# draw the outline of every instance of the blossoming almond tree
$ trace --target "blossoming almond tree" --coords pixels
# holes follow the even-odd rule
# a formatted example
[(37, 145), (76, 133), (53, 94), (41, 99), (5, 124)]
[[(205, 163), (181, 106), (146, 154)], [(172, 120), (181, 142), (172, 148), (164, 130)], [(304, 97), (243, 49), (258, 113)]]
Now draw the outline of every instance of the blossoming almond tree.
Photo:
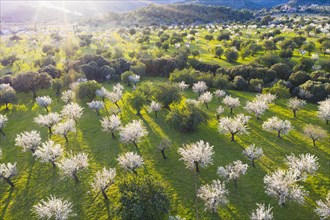
[(248, 133), (247, 130), (247, 124), (250, 118), (249, 116), (246, 116), (242, 114), (240, 114), (233, 118), (226, 117), (222, 118), (221, 118), (219, 122), (218, 129), (220, 133), (230, 133), (231, 135), (231, 141), (235, 141), (235, 135), (237, 134), (241, 134)]
[(102, 99), (103, 103), (107, 97), (109, 93), (110, 92), (103, 87), (99, 88), (101, 89), (96, 90), (96, 92), (95, 92), (97, 96), (98, 96)]
[(48, 106), (52, 103), (52, 99), (48, 96), (44, 96), (40, 97), (37, 97), (36, 100), (37, 104), (40, 106), (45, 108), (48, 113), (49, 111)]
[(5, 115), (0, 114), (0, 132), (3, 136), (7, 136), (6, 135), (3, 130), (3, 129), (5, 126), (5, 124), (8, 120), (7, 116)]
[(63, 103), (68, 104), (72, 103), (75, 96), (74, 92), (71, 90), (67, 90), (63, 92), (62, 91), (62, 95), (61, 99), (65, 102)]
[(74, 154), (70, 153), (67, 158), (64, 158), (59, 162), (58, 166), (64, 176), (72, 177), (75, 181), (77, 183), (79, 183), (79, 180), (77, 174), (79, 171), (84, 169), (88, 167), (88, 155), (84, 153)]
[(101, 123), (103, 130), (103, 131), (107, 132), (111, 132), (112, 136), (112, 138), (115, 138), (115, 136), (114, 132), (120, 129), (121, 125), (121, 121), (119, 116), (114, 114), (110, 116), (102, 118)]
[(102, 170), (97, 172), (91, 185), (94, 191), (100, 191), (102, 194), (105, 200), (108, 200), (108, 197), (106, 193), (107, 188), (111, 186), (114, 182), (116, 175), (116, 170), (115, 168), (111, 168), (107, 169), (104, 167)]
[(199, 96), (198, 100), (205, 104), (207, 109), (208, 109), (208, 103), (209, 103), (211, 102), (213, 97), (211, 92), (208, 91)]
[(205, 82), (203, 81), (198, 81), (198, 82), (193, 84), (192, 90), (196, 93), (198, 93), (199, 96), (207, 90), (208, 88)]
[(239, 176), (241, 175), (245, 175), (247, 170), (248, 166), (247, 164), (243, 164), (242, 161), (238, 160), (232, 163), (227, 165), (224, 167), (220, 166), (217, 170), (217, 174), (221, 177), (223, 177), (226, 181), (233, 180), (235, 185), (235, 188), (237, 188), (237, 181)]
[(299, 99), (295, 97), (294, 98), (290, 98), (288, 101), (288, 106), (293, 112), (295, 118), (296, 116), (296, 112), (303, 107), (306, 103), (306, 101), (304, 100)]
[(144, 164), (144, 162), (141, 156), (133, 152), (128, 152), (124, 154), (119, 156), (117, 160), (120, 166), (124, 169), (132, 172), (136, 174), (137, 174), (136, 169), (140, 167)]
[(73, 119), (76, 124), (78, 119), (82, 116), (83, 112), (83, 108), (81, 107), (76, 103), (71, 103), (64, 106), (61, 112), (61, 115), (65, 118), (69, 119)]
[(281, 170), (279, 169), (272, 173), (268, 174), (264, 177), (264, 181), (266, 190), (265, 192), (270, 196), (272, 196), (278, 198), (278, 203), (282, 206), (289, 200), (295, 201), (299, 203), (304, 203), (304, 197), (308, 195), (307, 191), (305, 191), (303, 187), (297, 184), (297, 180), (296, 176), (295, 171), (291, 170)]
[(300, 154), (298, 158), (296, 156), (292, 154), (292, 155), (286, 157), (286, 163), (289, 167), (289, 170), (292, 170), (295, 174), (298, 181), (300, 180), (304, 181), (308, 177), (308, 173), (309, 174), (313, 175), (318, 170), (319, 166), (318, 161), (317, 163), (318, 158), (315, 156), (308, 153), (306, 154)]
[(275, 131), (277, 132), (277, 137), (280, 138), (281, 138), (281, 134), (288, 134), (291, 129), (293, 128), (291, 125), (290, 121), (286, 120), (282, 120), (275, 116), (271, 118), (270, 118), (262, 124), (262, 128), (265, 130), (270, 132)]
[(243, 108), (245, 109), (250, 113), (254, 114), (258, 120), (259, 118), (260, 120), (260, 116), (264, 114), (264, 113), (268, 108), (268, 104), (266, 102), (262, 101), (249, 101), (245, 104), (247, 105)]
[(323, 120), (327, 122), (326, 123), (327, 125), (330, 119), (330, 98), (327, 99), (323, 101), (317, 103), (319, 103), (318, 110), (318, 117)]
[(241, 105), (240, 104), (239, 98), (234, 98), (230, 96), (226, 96), (223, 100), (223, 103), (229, 107), (230, 107), (230, 111), (231, 115), (233, 113), (233, 109)]
[(311, 138), (313, 142), (313, 146), (315, 147), (316, 145), (316, 141), (323, 138), (327, 137), (327, 131), (323, 129), (319, 126), (316, 126), (311, 124), (307, 124), (303, 129), (304, 133), (307, 137)]
[(180, 81), (182, 82), (178, 83), (179, 89), (182, 91), (186, 90), (189, 86), (189, 85), (184, 82), (186, 81)]
[(212, 211), (212, 213), (215, 213), (217, 208), (220, 206), (226, 205), (228, 202), (227, 196), (229, 195), (228, 191), (225, 187), (225, 183), (220, 181), (221, 180), (213, 180), (211, 184), (207, 184), (200, 187), (197, 193), (197, 196), (203, 200), (205, 204), (206, 208)]
[(272, 220), (273, 218), (272, 208), (269, 204), (267, 208), (265, 205), (266, 204), (257, 204), (257, 209), (255, 209), (252, 213), (250, 217), (250, 220)]
[(214, 92), (214, 96), (218, 99), (219, 104), (220, 103), (220, 99), (226, 95), (226, 92), (223, 90), (217, 90)]
[(88, 105), (90, 109), (92, 109), (96, 111), (97, 115), (100, 115), (100, 110), (104, 108), (105, 106), (103, 101), (96, 101), (94, 100), (86, 104)]
[(249, 160), (251, 160), (252, 166), (255, 167), (255, 160), (261, 158), (259, 157), (263, 156), (263, 152), (262, 148), (256, 147), (255, 144), (251, 144), (249, 147), (243, 150), (243, 154), (247, 157), (248, 157)]
[(149, 112), (154, 112), (155, 114), (156, 119), (157, 117), (157, 113), (161, 110), (162, 106), (162, 104), (158, 102), (154, 101), (153, 100), (150, 104), (149, 108), (148, 109)]
[(6, 163), (1, 163), (0, 166), (0, 178), (4, 179), (11, 187), (15, 187), (15, 186), (10, 179), (14, 176), (17, 175), (17, 170), (16, 165), (17, 163), (15, 162), (14, 164), (10, 163), (4, 164)]
[(316, 201), (317, 205), (316, 209), (314, 210), (317, 215), (321, 217), (321, 220), (324, 220), (330, 217), (330, 192), (328, 192), (327, 197), (326, 195), (325, 201), (320, 200)]
[(67, 144), (69, 141), (67, 136), (69, 132), (76, 132), (75, 124), (74, 120), (70, 119), (64, 122), (60, 123), (58, 123), (54, 128), (54, 134), (58, 135), (62, 135), (65, 139)]
[(58, 123), (61, 119), (60, 115), (57, 113), (50, 113), (46, 115), (42, 115), (40, 114), (33, 120), (38, 124), (48, 128), (49, 134), (52, 134), (52, 127)]
[(130, 123), (129, 123), (125, 126), (120, 128), (120, 137), (122, 142), (127, 143), (133, 143), (137, 149), (138, 147), (137, 143), (138, 144), (144, 136), (146, 136), (148, 133), (146, 129), (143, 125), (141, 120), (134, 120)]
[(48, 201), (42, 200), (36, 205), (34, 205), (32, 211), (39, 217), (37, 218), (44, 219), (48, 219), (65, 220), (72, 216), (74, 216), (72, 209), (73, 206), (72, 203), (67, 200), (65, 200), (61, 198), (56, 198), (55, 196), (51, 196), (46, 200)]
[(60, 157), (62, 155), (63, 151), (60, 144), (55, 144), (54, 141), (50, 140), (47, 141), (41, 144), (41, 147), (37, 148), (37, 149), (34, 154), (37, 158), (41, 159), (41, 162), (50, 162), (54, 168), (56, 167), (55, 163), (56, 159)]
[(41, 142), (41, 137), (39, 132), (34, 130), (33, 130), (30, 132), (26, 131), (21, 133), (22, 134), (18, 134), (15, 139), (15, 145), (23, 148), (24, 153), (25, 152), (28, 150), (29, 150), (33, 153), (35, 153), (35, 151), (39, 146)]
[(200, 167), (205, 168), (212, 164), (213, 162), (213, 158), (212, 158), (214, 154), (213, 147), (207, 142), (203, 142), (205, 141), (201, 140), (194, 143), (185, 145), (184, 147), (178, 149), (178, 153), (181, 155), (181, 159), (179, 160), (183, 160), (185, 163), (187, 168), (193, 170), (197, 173), (199, 173), (199, 169)]

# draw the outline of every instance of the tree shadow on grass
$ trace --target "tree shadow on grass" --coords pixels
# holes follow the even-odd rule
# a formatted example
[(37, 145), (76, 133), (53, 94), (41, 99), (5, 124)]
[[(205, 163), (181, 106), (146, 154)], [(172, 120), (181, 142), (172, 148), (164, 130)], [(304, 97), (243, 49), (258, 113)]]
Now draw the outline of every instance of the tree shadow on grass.
[(3, 207), (0, 217), (0, 219), (4, 219), (4, 217), (5, 215), (11, 200), (13, 192), (14, 192), (14, 188), (11, 187), (9, 191), (9, 193), (7, 197), (6, 201), (4, 205), (4, 209)]

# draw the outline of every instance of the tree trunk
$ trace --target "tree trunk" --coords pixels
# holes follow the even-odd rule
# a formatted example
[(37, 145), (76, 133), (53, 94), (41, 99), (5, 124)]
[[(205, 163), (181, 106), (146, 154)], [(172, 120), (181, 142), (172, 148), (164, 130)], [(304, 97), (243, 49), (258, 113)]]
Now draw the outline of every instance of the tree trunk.
[(32, 148), (30, 149), (33, 154), (35, 153), (35, 150), (36, 149)]
[(52, 133), (52, 127), (48, 127), (49, 134), (51, 135)]
[(165, 149), (162, 149), (161, 151), (163, 158), (163, 159), (167, 159), (167, 158), (165, 154)]
[(328, 124), (329, 120), (326, 120), (326, 123), (328, 126), (329, 122)]
[(11, 181), (9, 178), (3, 178), (11, 187), (15, 187), (15, 186)]
[(219, 103), (220, 103), (220, 97), (217, 98)]
[(278, 131), (278, 133), (277, 137), (280, 138), (281, 138), (281, 131)]
[(2, 131), (4, 130), (0, 129), (0, 133), (4, 136), (6, 136), (6, 134)]
[(100, 115), (99, 110), (96, 110), (98, 117)]
[(236, 189), (238, 188), (237, 183), (237, 179), (234, 179), (235, 190)]
[(102, 189), (101, 192), (105, 200), (108, 200), (108, 197), (106, 193), (105, 194), (105, 189)]
[(209, 104), (205, 103), (207, 109), (208, 109), (208, 105)]
[(155, 116), (157, 120), (157, 111), (155, 111)]
[(47, 106), (46, 105), (45, 108), (48, 114), (49, 110)]
[(316, 147), (316, 140), (315, 139), (311, 139), (313, 140), (313, 146)]
[(255, 159), (250, 160), (252, 161), (252, 166), (255, 167)]
[(233, 108), (230, 108), (230, 114), (233, 114)]
[(136, 176), (138, 174), (136, 170), (134, 169), (132, 169), (132, 171)]
[(133, 143), (138, 150), (138, 146), (134, 140)]
[(113, 140), (115, 137), (113, 130), (111, 133), (112, 135)]
[(79, 180), (76, 174), (77, 173), (73, 173), (72, 175), (76, 183), (79, 183)]
[(56, 169), (56, 165), (54, 161), (50, 161), (54, 169), (55, 167)]
[(115, 104), (118, 108), (119, 110), (120, 108), (119, 106), (116, 101)]
[(38, 97), (37, 96), (35, 89), (32, 89), (33, 97), (34, 98)]
[(195, 161), (194, 164), (195, 162), (195, 169), (196, 173), (199, 173), (199, 166), (198, 162)]
[(9, 110), (7, 101), (5, 105), (6, 105), (6, 110)]
[(67, 145), (69, 141), (66, 135), (64, 135), (64, 137), (66, 141)]
[(296, 116), (296, 110), (293, 110), (294, 116), (295, 118)]
[(231, 135), (231, 141), (235, 141), (235, 137), (234, 139), (235, 135), (233, 132)]

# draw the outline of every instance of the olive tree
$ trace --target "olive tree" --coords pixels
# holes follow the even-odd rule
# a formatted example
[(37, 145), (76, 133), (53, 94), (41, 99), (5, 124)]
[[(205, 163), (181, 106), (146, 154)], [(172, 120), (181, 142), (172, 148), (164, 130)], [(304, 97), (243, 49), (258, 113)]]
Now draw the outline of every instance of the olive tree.
[(149, 112), (154, 112), (155, 114), (156, 119), (157, 117), (157, 113), (161, 110), (162, 106), (162, 104), (158, 102), (154, 101), (153, 100), (150, 104), (149, 108), (148, 109)]

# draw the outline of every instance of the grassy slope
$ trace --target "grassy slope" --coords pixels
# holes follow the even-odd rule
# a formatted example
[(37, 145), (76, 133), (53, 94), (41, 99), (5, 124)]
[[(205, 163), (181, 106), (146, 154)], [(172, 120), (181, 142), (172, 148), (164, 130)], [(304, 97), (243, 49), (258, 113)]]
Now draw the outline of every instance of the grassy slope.
[[(261, 160), (256, 162), (256, 168), (249, 167), (247, 174), (239, 179), (239, 190), (235, 190), (232, 181), (227, 184), (230, 193), (228, 206), (219, 209), (217, 214), (213, 215), (205, 211), (202, 202), (198, 200), (198, 211), (200, 219), (247, 219), (256, 203), (269, 203), (274, 206), (273, 210), (275, 219), (318, 219), (313, 212), (316, 200), (324, 198), (329, 188), (329, 162), (330, 156), (329, 139), (320, 141), (314, 148), (311, 141), (302, 135), (302, 126), (307, 123), (318, 124), (325, 129), (330, 129), (316, 117), (316, 105), (309, 104), (302, 110), (298, 112), (298, 118), (293, 118), (292, 114), (285, 106), (286, 100), (278, 100), (276, 105), (272, 105), (269, 111), (259, 121), (254, 118), (249, 122), (250, 134), (239, 136), (234, 144), (228, 135), (220, 135), (217, 130), (217, 123), (215, 119), (210, 120), (208, 125), (203, 125), (194, 133), (181, 135), (170, 127), (165, 121), (166, 111), (162, 111), (157, 119), (146, 111), (142, 109), (142, 117), (137, 117), (127, 102), (120, 104), (123, 110), (121, 117), (125, 124), (134, 119), (141, 119), (150, 133), (140, 145), (140, 152), (146, 163), (145, 168), (138, 171), (140, 175), (149, 173), (156, 176), (166, 184), (171, 194), (171, 214), (178, 214), (189, 219), (194, 219), (194, 202), (195, 197), (193, 173), (187, 170), (176, 151), (182, 144), (196, 141), (202, 139), (213, 145), (215, 150), (214, 163), (211, 167), (202, 170), (198, 178), (198, 185), (208, 183), (212, 180), (218, 178), (216, 172), (217, 166), (222, 166), (239, 159), (247, 163), (249, 162), (242, 154), (242, 149), (253, 143), (263, 148), (265, 155)], [(2, 108), (0, 113), (8, 115), (9, 120), (5, 130), (7, 137), (1, 137), (0, 142), (3, 153), (2, 162), (18, 162), (18, 176), (12, 178), (17, 187), (11, 190), (7, 184), (1, 182), (0, 189), (0, 219), (32, 219), (31, 207), (39, 201), (51, 194), (70, 199), (74, 204), (74, 211), (78, 215), (72, 219), (105, 219), (114, 217), (116, 187), (111, 187), (108, 193), (110, 197), (110, 204), (104, 202), (101, 197), (90, 191), (90, 183), (95, 172), (104, 166), (111, 167), (117, 167), (119, 178), (124, 178), (126, 174), (116, 165), (116, 159), (121, 152), (136, 151), (133, 145), (121, 144), (118, 139), (112, 139), (111, 135), (101, 131), (100, 118), (84, 104), (85, 111), (78, 123), (78, 132), (69, 136), (70, 141), (68, 148), (75, 152), (83, 151), (89, 153), (90, 165), (88, 170), (79, 174), (81, 181), (80, 185), (75, 185), (72, 179), (61, 179), (58, 170), (52, 169), (51, 165), (35, 161), (29, 152), (23, 153), (20, 148), (14, 146), (15, 135), (23, 131), (36, 129), (41, 131), (43, 140), (47, 140), (47, 133), (45, 128), (40, 128), (33, 122), (33, 118), (39, 114), (45, 114), (45, 110), (40, 108), (30, 99), (31, 94), (19, 94), (19, 104), (7, 112)], [(317, 175), (309, 178), (303, 185), (310, 193), (305, 206), (291, 203), (282, 208), (277, 205), (277, 200), (271, 198), (264, 193), (263, 177), (268, 172), (280, 167), (285, 167), (283, 160), (286, 155), (304, 153), (313, 153), (319, 158), (320, 168)], [(295, 129), (282, 139), (276, 138), (276, 134), (266, 132), (261, 129), (262, 121), (275, 114), (283, 119), (289, 119), (293, 124)], [(163, 136), (169, 137), (173, 143), (173, 147), (167, 154), (169, 158), (164, 161), (155, 147)], [(233, 96), (240, 97), (243, 104), (253, 98), (254, 94), (245, 92), (229, 91)], [(55, 102), (51, 107), (51, 111), (60, 111), (63, 105), (62, 101)], [(214, 99), (208, 112), (212, 117), (219, 103)], [(52, 139), (65, 146), (64, 138), (53, 136)], [(185, 95), (192, 98), (197, 98), (193, 92), (187, 91)], [(47, 91), (40, 91), (37, 95), (45, 95), (51, 93)], [(243, 108), (235, 109), (236, 113), (242, 112), (246, 113)], [(229, 115), (228, 108), (223, 115)], [(105, 85), (109, 90), (112, 85)], [(107, 103), (108, 107), (113, 104)]]

